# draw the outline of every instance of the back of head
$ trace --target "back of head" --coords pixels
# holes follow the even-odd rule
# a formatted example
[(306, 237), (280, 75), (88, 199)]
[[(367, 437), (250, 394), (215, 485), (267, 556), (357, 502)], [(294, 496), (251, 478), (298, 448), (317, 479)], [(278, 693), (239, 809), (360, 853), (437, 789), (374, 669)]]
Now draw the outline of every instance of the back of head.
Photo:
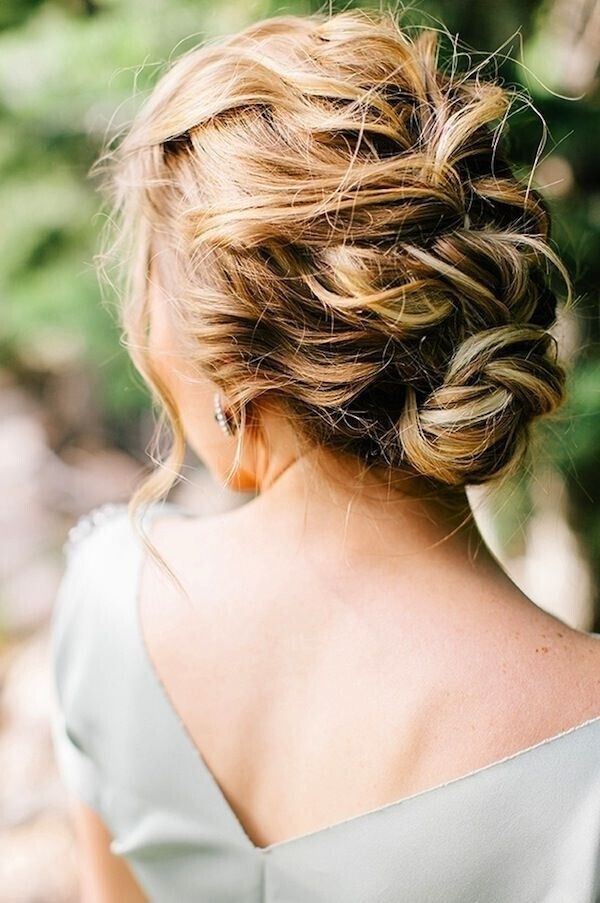
[(260, 22), (235, 35), (185, 53), (162, 77), (116, 152), (111, 177), (123, 235), (132, 237), (133, 258), (123, 318), (135, 360), (150, 379), (143, 352), (147, 307), (147, 275), (155, 235), (172, 253), (173, 311), (189, 362), (223, 388), (238, 422), (260, 396), (276, 398), (303, 439), (395, 471), (420, 474), (442, 488), (481, 483), (513, 471), (525, 451), (532, 420), (556, 409), (564, 395), (564, 375), (550, 331), (556, 315), (556, 297), (550, 285), (549, 264), (566, 273), (549, 244), (550, 218), (540, 194), (516, 177), (498, 141), (513, 95), (496, 79), (483, 79), (477, 68), (461, 74), (454, 59), (441, 66), (437, 32), (403, 30), (391, 14), (353, 10), (333, 15), (282, 16)]

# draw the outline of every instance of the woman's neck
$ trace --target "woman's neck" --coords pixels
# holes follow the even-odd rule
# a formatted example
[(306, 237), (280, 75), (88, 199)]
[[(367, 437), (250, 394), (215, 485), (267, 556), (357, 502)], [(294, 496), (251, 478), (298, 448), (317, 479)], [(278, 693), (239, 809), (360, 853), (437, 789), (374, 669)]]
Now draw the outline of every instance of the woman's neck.
[(443, 560), (495, 569), (499, 567), (480, 534), (464, 489), (435, 492), (421, 480), (384, 473), (366, 468), (357, 460), (331, 454), (320, 449), (313, 449), (272, 466), (259, 495), (245, 506), (247, 514), (261, 521), (267, 531), (276, 531), (278, 545), (284, 536), (294, 543), (302, 543), (320, 558), (340, 559), (380, 568), (389, 566), (396, 570), (402, 559), (423, 565)]

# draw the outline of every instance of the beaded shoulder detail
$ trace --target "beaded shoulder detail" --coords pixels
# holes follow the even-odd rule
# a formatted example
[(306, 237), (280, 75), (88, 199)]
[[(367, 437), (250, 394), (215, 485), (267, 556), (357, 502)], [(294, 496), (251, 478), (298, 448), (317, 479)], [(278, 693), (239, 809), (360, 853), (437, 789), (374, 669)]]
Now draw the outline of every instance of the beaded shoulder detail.
[(80, 546), (81, 542), (93, 532), (98, 527), (113, 519), (117, 515), (127, 510), (127, 503), (106, 503), (92, 509), (87, 513), (79, 517), (75, 524), (68, 530), (67, 538), (63, 546), (63, 554), (68, 557)]

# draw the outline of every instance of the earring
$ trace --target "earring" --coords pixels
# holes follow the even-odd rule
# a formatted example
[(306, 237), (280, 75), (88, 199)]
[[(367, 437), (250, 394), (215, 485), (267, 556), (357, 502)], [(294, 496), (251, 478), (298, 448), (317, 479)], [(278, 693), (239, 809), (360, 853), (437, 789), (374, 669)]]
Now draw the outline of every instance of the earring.
[(213, 400), (214, 404), (214, 416), (215, 420), (226, 435), (233, 436), (236, 430), (231, 425), (231, 423), (223, 408), (220, 391), (215, 392)]

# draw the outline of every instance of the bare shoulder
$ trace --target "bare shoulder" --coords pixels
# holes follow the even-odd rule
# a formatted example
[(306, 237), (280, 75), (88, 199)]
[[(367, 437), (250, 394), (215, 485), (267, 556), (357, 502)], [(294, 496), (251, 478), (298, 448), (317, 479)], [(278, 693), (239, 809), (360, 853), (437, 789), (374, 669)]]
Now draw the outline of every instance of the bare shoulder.
[[(217, 598), (222, 581), (229, 576), (235, 583), (235, 575), (244, 572), (246, 555), (248, 548), (243, 532), (238, 527), (237, 509), (230, 511), (200, 515), (188, 510), (168, 510), (154, 518), (147, 532), (150, 540), (162, 559), (188, 593), (201, 599)], [(169, 611), (168, 599), (178, 599), (176, 588), (159, 572), (157, 563), (146, 558), (143, 583), (146, 593), (158, 591), (162, 599), (161, 608), (166, 616)], [(156, 585), (155, 577), (159, 577), (160, 590)]]
[(586, 717), (590, 718), (600, 715), (600, 633), (590, 633), (569, 629), (568, 633), (566, 658), (571, 672), (577, 680), (578, 695), (582, 706), (582, 712)]
[[(524, 631), (526, 652), (522, 673), (524, 680), (528, 679), (531, 690), (546, 702), (540, 710), (548, 733), (568, 728), (600, 715), (600, 635), (573, 628), (554, 616), (544, 613), (534, 619), (530, 627)], [(517, 652), (521, 649), (520, 645), (515, 648)]]
[(195, 565), (201, 560), (203, 567), (219, 566), (219, 558), (228, 558), (228, 550), (233, 546), (239, 558), (244, 555), (245, 545), (239, 525), (242, 520), (241, 507), (229, 511), (199, 515), (187, 510), (174, 511), (170, 510), (153, 519), (150, 532), (152, 542), (169, 563), (176, 564), (185, 577), (186, 566)]

